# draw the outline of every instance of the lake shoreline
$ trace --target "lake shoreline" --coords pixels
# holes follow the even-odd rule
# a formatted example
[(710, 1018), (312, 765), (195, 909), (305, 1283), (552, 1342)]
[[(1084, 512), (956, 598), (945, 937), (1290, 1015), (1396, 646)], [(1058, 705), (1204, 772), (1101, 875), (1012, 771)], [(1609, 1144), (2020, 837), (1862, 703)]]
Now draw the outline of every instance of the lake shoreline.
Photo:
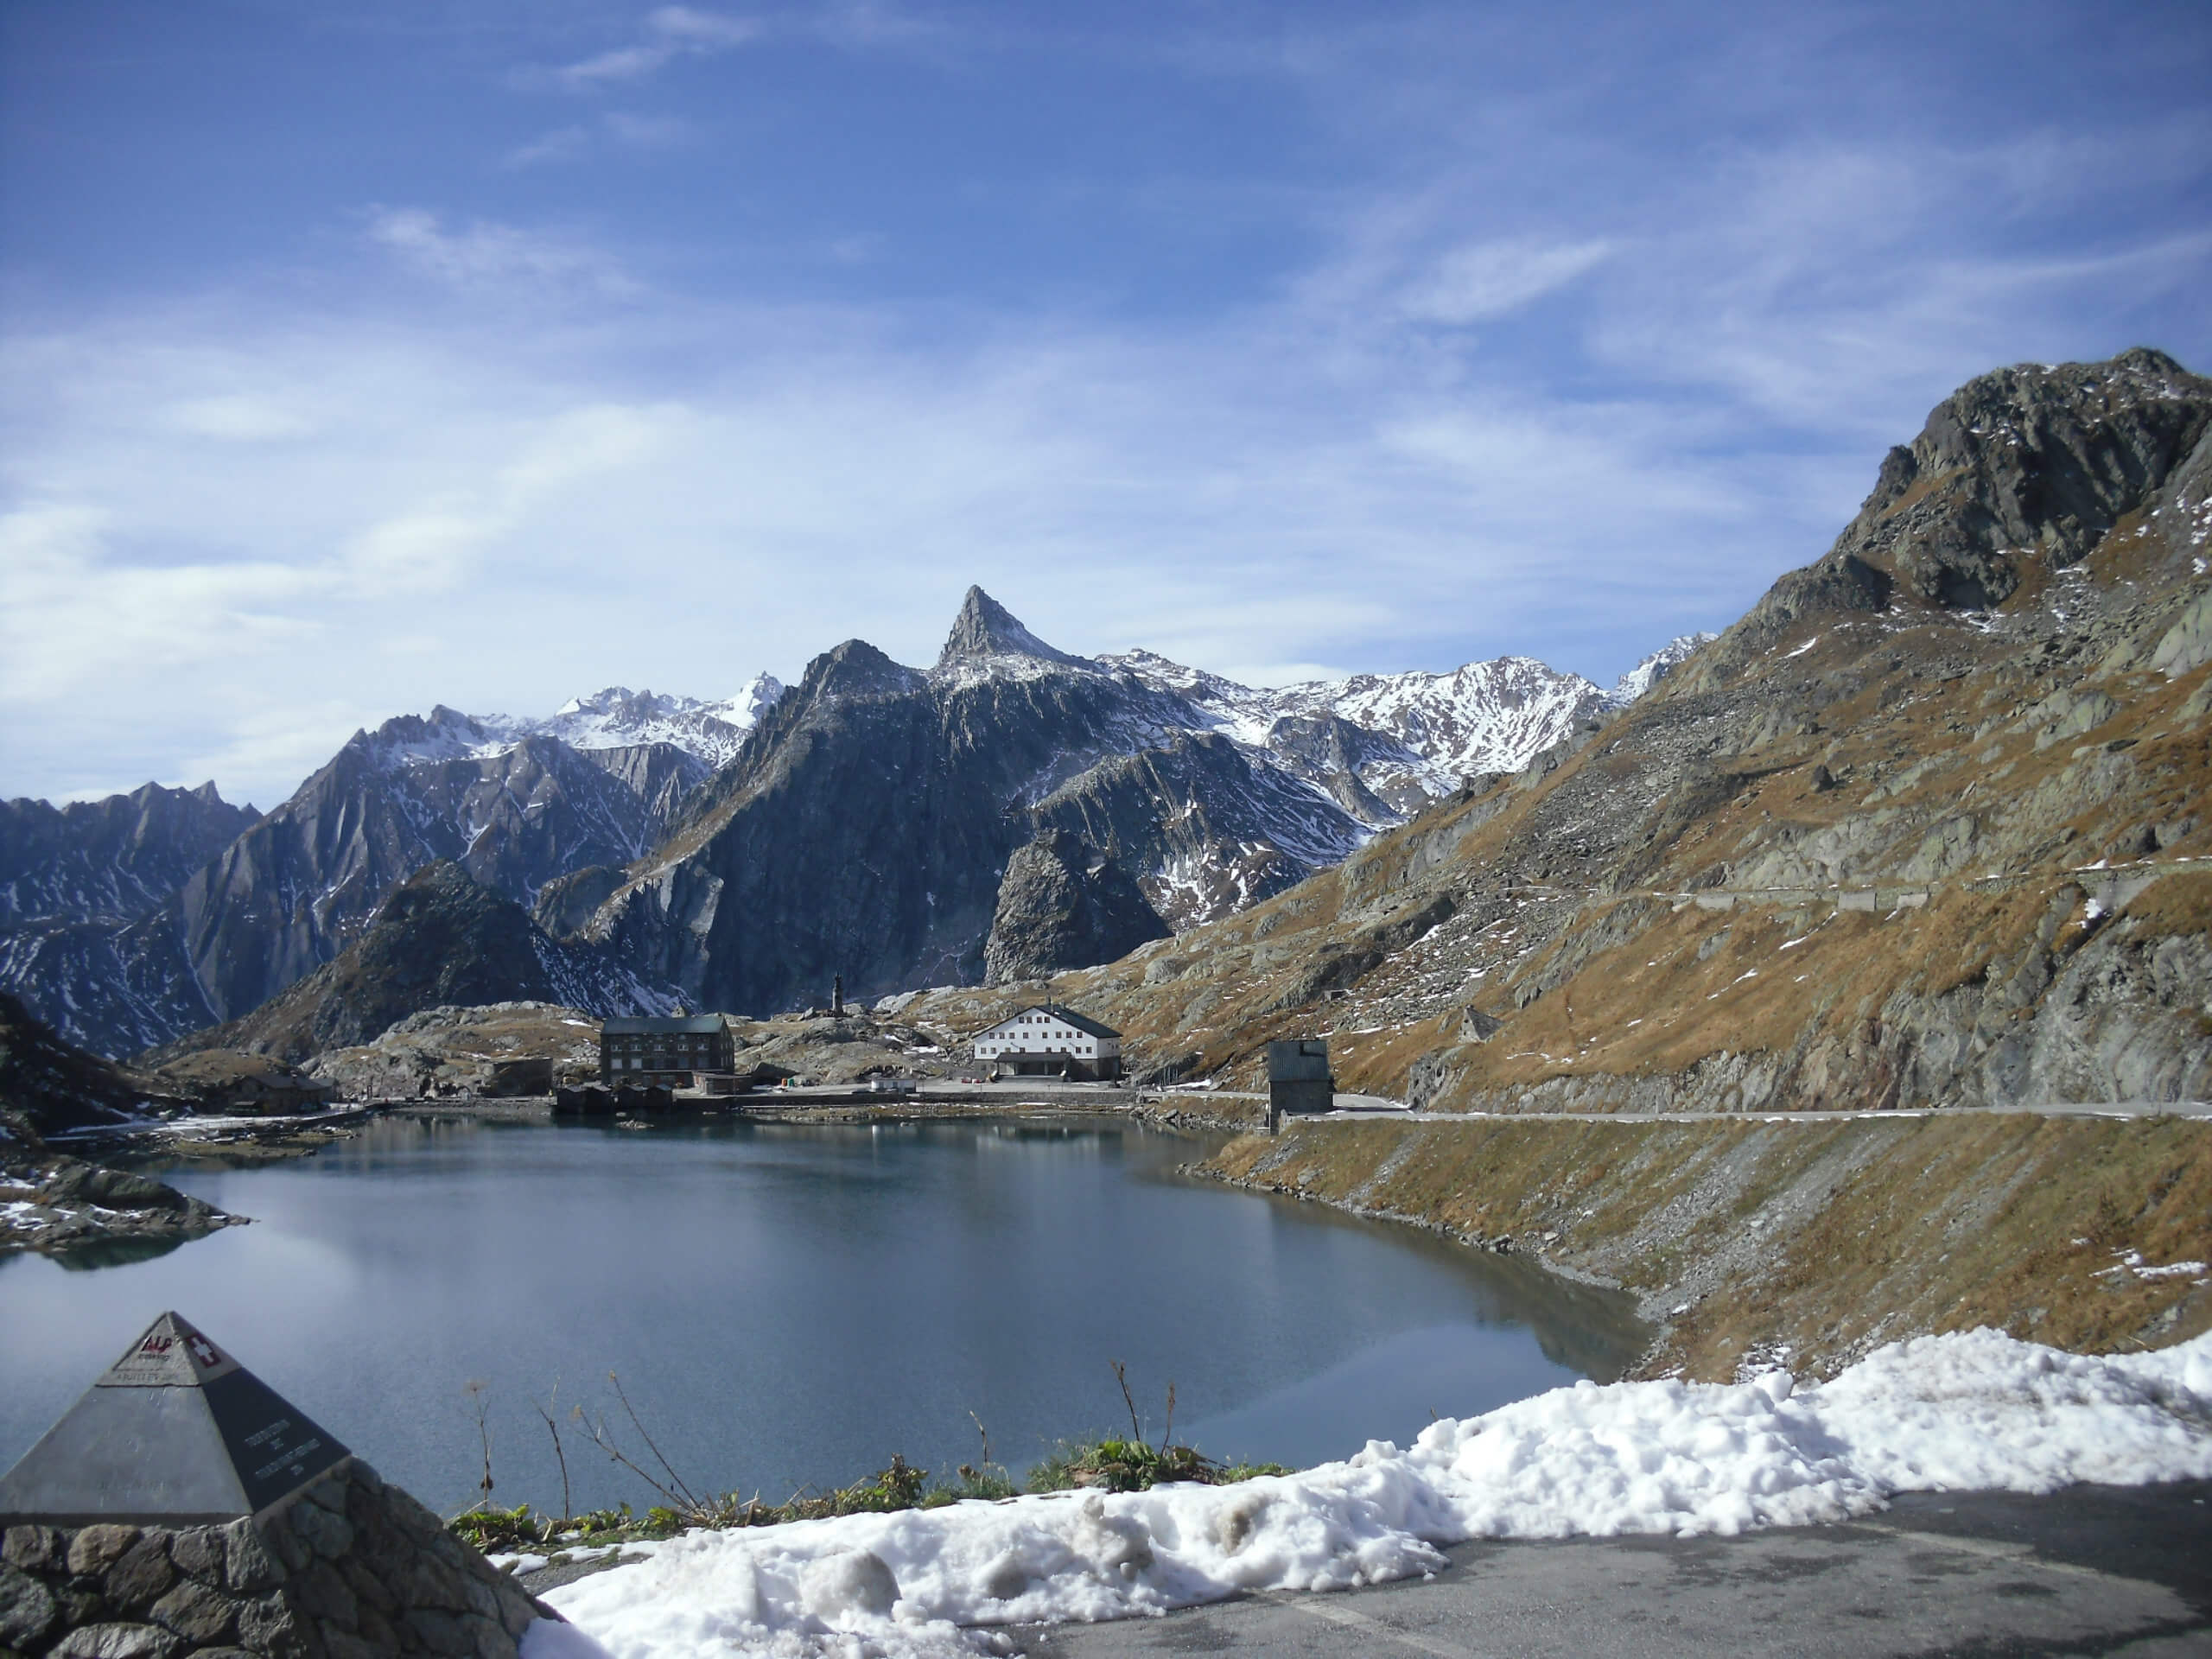
[(1984, 1325), (2081, 1353), (2163, 1348), (2212, 1328), (2212, 1124), (2201, 1120), (1939, 1116), (1825, 1122), (1717, 1115), (1708, 1122), (1491, 1118), (1455, 1122), (1302, 1122), (1277, 1137), (1243, 1136), (1191, 1170), (1200, 1178), (1423, 1228), (1474, 1248), (1520, 1255), (1564, 1278), (1627, 1291), (1656, 1334), (1630, 1375), (1727, 1382), (1776, 1365), (1827, 1377), (1887, 1342)]

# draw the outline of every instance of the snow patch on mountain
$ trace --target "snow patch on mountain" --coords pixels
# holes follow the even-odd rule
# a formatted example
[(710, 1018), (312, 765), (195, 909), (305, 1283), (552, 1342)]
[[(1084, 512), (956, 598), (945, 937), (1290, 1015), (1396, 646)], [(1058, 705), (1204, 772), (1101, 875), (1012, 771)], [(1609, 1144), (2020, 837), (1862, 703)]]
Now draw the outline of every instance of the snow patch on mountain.
[(1509, 657), (1467, 664), (1447, 673), (1416, 671), (1266, 688), (1249, 687), (1141, 650), (1099, 659), (1102, 664), (1184, 696), (1213, 727), (1242, 746), (1276, 753), (1285, 746), (1288, 723), (1330, 715), (1395, 747), (1370, 754), (1356, 769), (1362, 782), (1403, 815), (1457, 787), (1463, 778), (1480, 772), (1515, 771), (1608, 706), (1605, 694), (1592, 682), (1528, 658)]
[(570, 701), (550, 718), (528, 723), (530, 733), (554, 736), (578, 749), (596, 750), (664, 742), (690, 753), (717, 769), (734, 757), (745, 737), (786, 689), (774, 677), (759, 673), (732, 697), (711, 702), (615, 687)]
[(664, 743), (691, 755), (714, 771), (734, 759), (749, 732), (786, 690), (775, 677), (761, 672), (728, 699), (704, 700), (615, 686), (570, 700), (550, 717), (532, 718), (496, 714), (474, 716), (440, 704), (427, 716), (404, 715), (385, 722), (371, 738), (376, 758), (387, 766), (496, 757), (532, 737), (551, 737), (579, 751), (602, 751)]

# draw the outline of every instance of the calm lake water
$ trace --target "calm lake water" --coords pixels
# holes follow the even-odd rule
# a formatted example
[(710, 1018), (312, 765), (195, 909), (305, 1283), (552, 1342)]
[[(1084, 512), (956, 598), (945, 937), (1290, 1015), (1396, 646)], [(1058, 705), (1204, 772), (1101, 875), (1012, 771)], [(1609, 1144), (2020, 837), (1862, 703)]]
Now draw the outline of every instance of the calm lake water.
[(1305, 1464), (1351, 1453), (1371, 1437), (1408, 1440), (1433, 1414), (1465, 1415), (1586, 1376), (1614, 1376), (1641, 1344), (1625, 1297), (1562, 1284), (1522, 1262), (1474, 1254), (1408, 1230), (1176, 1177), (1208, 1144), (1102, 1119), (820, 1127), (708, 1123), (648, 1132), (395, 1117), (312, 1158), (253, 1170), (173, 1170), (168, 1179), (255, 1222), (135, 1262), (0, 1257), (0, 1468), (13, 1461), (158, 1312), (174, 1306), (383, 1471), (447, 1512), (471, 1500), (482, 1468), (474, 1401), (485, 1402), (498, 1501), (558, 1507), (562, 1490), (550, 1435), (531, 1406), (556, 1394), (575, 1505), (658, 1501), (584, 1440), (568, 1408), (607, 1415), (633, 1455), (645, 1455), (607, 1380), (613, 1370), (669, 1461), (695, 1486), (783, 1497), (802, 1484), (840, 1484), (882, 1466), (894, 1452), (933, 1471), (980, 1459), (979, 1417), (997, 1460), (1019, 1471), (1061, 1439), (1128, 1423), (1109, 1362), (1123, 1361), (1148, 1433), (1158, 1436), (1168, 1383), (1176, 1385), (1176, 1436), (1216, 1455)]

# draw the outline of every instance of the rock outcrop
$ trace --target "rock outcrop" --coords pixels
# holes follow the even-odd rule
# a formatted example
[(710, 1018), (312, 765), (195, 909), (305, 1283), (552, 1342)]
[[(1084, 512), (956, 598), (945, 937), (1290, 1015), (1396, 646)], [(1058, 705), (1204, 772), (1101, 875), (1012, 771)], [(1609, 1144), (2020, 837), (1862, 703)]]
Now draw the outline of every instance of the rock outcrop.
[(550, 1068), (551, 1086), (594, 1083), (600, 1079), (599, 1020), (582, 1009), (543, 1001), (511, 1001), (466, 1007), (442, 1005), (409, 1014), (364, 1044), (324, 1050), (306, 1068), (314, 1078), (334, 1089), (341, 1100), (370, 1101), (455, 1096), (489, 1096), (504, 1091), (501, 1079), (532, 1059)]
[(1013, 855), (1000, 886), (992, 926), (985, 948), (987, 983), (1034, 978), (1113, 959), (1170, 931), (1135, 881), (1112, 858), (1083, 839), (1062, 830), (1049, 829)]
[(1951, 612), (2001, 606), (2027, 584), (2028, 596), (2083, 559), (2127, 515), (2144, 511), (2198, 447), (2212, 418), (2212, 385), (2157, 351), (2137, 348), (2101, 364), (2012, 367), (1980, 378), (1937, 405), (1913, 443), (1891, 448), (1866, 502), (1823, 560), (1785, 577), (1714, 647), (1700, 653), (1693, 679), (1701, 690), (1725, 683), (1785, 632), (1817, 616), (1885, 613), (1896, 589), (1908, 601)]
[[(2203, 1098), (2212, 1087), (2212, 652), (2199, 647), (2212, 567), (2212, 387), (2152, 352), (2104, 364), (2000, 372), (1944, 400), (1915, 444), (1892, 454), (1866, 507), (1821, 562), (1783, 577), (1747, 616), (1577, 744), (1563, 744), (1515, 775), (1481, 779), (1325, 874), (1119, 964), (1059, 977), (1050, 992), (1121, 1027), (1133, 1068), (1160, 1059), (1227, 1082), (1255, 1083), (1269, 1038), (1334, 1031), (1331, 1058), (1345, 1087), (1445, 1109), (1741, 1110)], [(943, 993), (913, 1006), (912, 1017), (980, 1025), (1001, 1006), (992, 996)]]
[[(865, 999), (921, 984), (979, 981), (1007, 861), (1045, 828), (1078, 833), (1130, 874), (1156, 910), (1173, 911), (1179, 852), (1196, 872), (1254, 864), (1283, 886), (1358, 845), (1367, 831), (1324, 793), (1253, 760), (1225, 740), (1191, 734), (1207, 722), (1176, 695), (1052, 650), (982, 594), (971, 594), (935, 671), (908, 670), (857, 639), (823, 655), (760, 721), (735, 762), (703, 789), (662, 848), (635, 864), (585, 931), (641, 977), (671, 982), (701, 1005), (764, 1014), (820, 1002), (840, 975), (851, 995)], [(1205, 902), (1234, 905), (1248, 894), (1234, 888)], [(1084, 804), (1103, 794), (1114, 804), (1101, 812)], [(1172, 822), (1181, 842), (1172, 848), (1161, 830)]]
[(442, 861), (421, 869), (392, 893), (370, 925), (342, 954), (240, 1020), (192, 1034), (141, 1058), (155, 1067), (200, 1049), (230, 1049), (301, 1063), (325, 1051), (366, 1044), (409, 1015), (443, 1006), (481, 1004), (525, 999), (589, 1009), (597, 1014), (625, 1014), (664, 1007), (667, 999), (613, 968), (593, 950), (555, 942), (513, 901), (477, 883), (459, 864)]
[(76, 1049), (56, 1036), (13, 998), (0, 993), (0, 1249), (63, 1251), (111, 1239), (177, 1242), (238, 1220), (159, 1181), (61, 1154), (45, 1142), (48, 1134), (142, 1122), (149, 1114), (178, 1115), (188, 1103), (163, 1084)]
[(253, 808), (225, 803), (212, 781), (191, 791), (148, 784), (129, 794), (55, 808), (41, 800), (0, 801), (0, 928), (95, 922), (128, 922), (168, 899), (200, 868), (260, 817)]

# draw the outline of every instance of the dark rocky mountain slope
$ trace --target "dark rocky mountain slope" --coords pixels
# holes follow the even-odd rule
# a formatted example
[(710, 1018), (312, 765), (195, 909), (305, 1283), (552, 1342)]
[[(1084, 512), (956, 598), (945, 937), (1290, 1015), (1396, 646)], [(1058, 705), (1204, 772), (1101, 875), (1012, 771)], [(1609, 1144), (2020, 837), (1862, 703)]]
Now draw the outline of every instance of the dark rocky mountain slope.
[[(835, 975), (857, 996), (980, 979), (1010, 859), (1046, 830), (1064, 830), (1135, 880), (1143, 905), (1172, 923), (1201, 919), (1286, 887), (1359, 846), (1369, 830), (1323, 790), (1205, 730), (1208, 721), (1175, 693), (1045, 645), (981, 590), (971, 590), (935, 669), (915, 671), (855, 639), (818, 658), (755, 728), (736, 760), (701, 791), (664, 847), (631, 866), (585, 931), (641, 976), (673, 982), (702, 1005), (764, 1013), (823, 1000)], [(1061, 961), (1089, 924), (1057, 934)], [(1116, 912), (1143, 923), (1124, 894)]]
[(126, 1122), (158, 1108), (181, 1109), (183, 1103), (143, 1073), (86, 1052), (59, 1037), (16, 998), (0, 992), (0, 1113), (12, 1114), (35, 1136)]
[[(2009, 370), (1976, 380), (1939, 406), (1911, 448), (1892, 451), (1866, 505), (1825, 558), (1785, 576), (1744, 619), (1580, 745), (1563, 744), (1513, 777), (1470, 787), (1315, 878), (1237, 915), (1053, 983), (1052, 995), (1122, 1027), (1139, 1065), (1250, 1082), (1270, 1037), (1327, 1033), (1343, 1084), (1445, 1109), (1738, 1110), (2204, 1097), (2212, 1078), (2212, 383), (2140, 350), (2105, 363)], [(905, 1012), (957, 1027), (995, 1011), (995, 995), (943, 992)]]
[(0, 801), (0, 927), (134, 919), (165, 899), (261, 816), (251, 807), (225, 803), (212, 781), (191, 791), (148, 784), (126, 795), (56, 808), (41, 800)]
[(456, 861), (438, 861), (420, 869), (396, 889), (342, 953), (238, 1020), (200, 1031), (139, 1058), (148, 1066), (162, 1065), (182, 1054), (215, 1048), (268, 1054), (296, 1063), (328, 1050), (366, 1044), (406, 1017), (435, 1008), (526, 1000), (562, 1005), (600, 1015), (666, 1011), (673, 1001), (664, 991), (622, 974), (595, 952), (550, 940), (514, 901), (480, 883)]
[(1169, 931), (1135, 882), (1114, 859), (1082, 837), (1049, 828), (1011, 857), (998, 890), (997, 903), (984, 953), (988, 983), (1035, 978), (1116, 958), (1152, 939), (1166, 937)]
[(404, 716), (354, 737), (285, 803), (219, 840), (204, 836), (196, 858), (149, 908), (38, 924), (0, 937), (0, 981), (73, 1039), (108, 1053), (131, 1053), (248, 1012), (340, 953), (402, 881), (435, 860), (454, 859), (483, 884), (528, 906), (546, 885), (586, 867), (623, 864), (656, 844), (684, 800), (709, 774), (705, 762), (665, 742), (582, 751), (542, 734), (512, 741), (448, 709), (426, 718)]
[(304, 785), (186, 885), (175, 904), (175, 919), (195, 980), (217, 1018), (242, 1015), (340, 953), (399, 883), (434, 860), (454, 860), (479, 882), (527, 906), (545, 882), (587, 866), (624, 862), (652, 847), (664, 829), (671, 781), (696, 784), (705, 768), (681, 751), (575, 750), (553, 738), (532, 737), (491, 756), (445, 753), (457, 716), (441, 709), (428, 721), (407, 716), (356, 737)]
[(206, 1011), (172, 938), (137, 929), (139, 920), (170, 899), (192, 875), (260, 817), (254, 809), (226, 804), (211, 783), (189, 791), (149, 784), (128, 794), (57, 808), (34, 799), (0, 803), (0, 987), (14, 992), (73, 1036), (121, 1053), (206, 1020)]

